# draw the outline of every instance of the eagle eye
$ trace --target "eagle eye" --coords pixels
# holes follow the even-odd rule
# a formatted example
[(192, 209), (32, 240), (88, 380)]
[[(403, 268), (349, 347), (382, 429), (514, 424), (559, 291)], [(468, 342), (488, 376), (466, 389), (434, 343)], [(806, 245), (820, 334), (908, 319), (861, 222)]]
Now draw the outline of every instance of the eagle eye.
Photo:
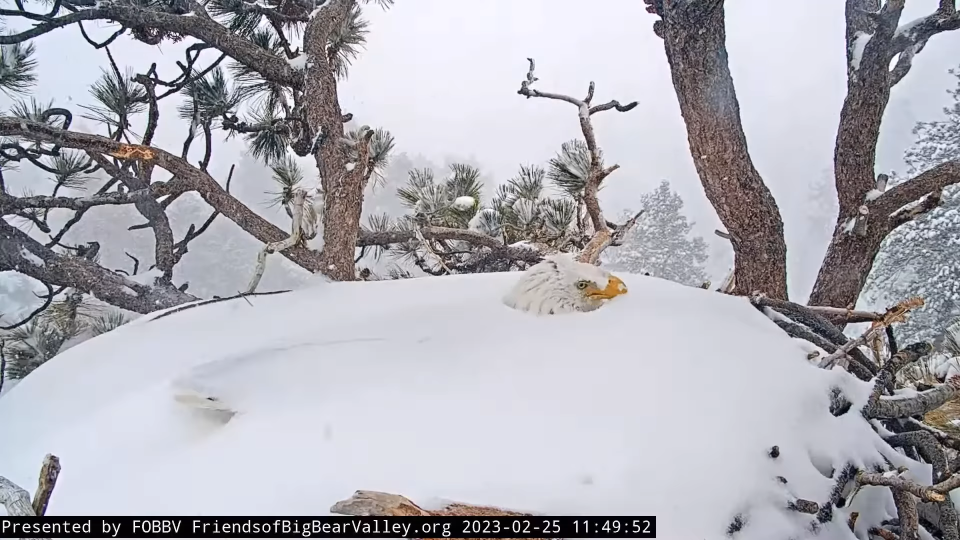
[(582, 290), (586, 289), (589, 283), (585, 280), (581, 280), (576, 283), (576, 285), (577, 289)]

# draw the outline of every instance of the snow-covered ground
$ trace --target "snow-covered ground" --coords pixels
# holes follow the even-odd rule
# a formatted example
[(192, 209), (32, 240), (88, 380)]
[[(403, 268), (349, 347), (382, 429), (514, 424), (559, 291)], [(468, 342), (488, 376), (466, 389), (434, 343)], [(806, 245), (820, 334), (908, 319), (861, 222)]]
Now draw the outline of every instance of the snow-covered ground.
[[(63, 469), (48, 511), (52, 515), (321, 515), (358, 489), (398, 493), (420, 503), (441, 499), (556, 515), (657, 515), (660, 539), (722, 539), (735, 514), (747, 518), (738, 539), (801, 538), (814, 517), (785, 509), (795, 497), (824, 503), (834, 482), (823, 475), (849, 462), (868, 465), (881, 462), (881, 451), (896, 464), (903, 463), (856, 412), (870, 388), (842, 371), (822, 371), (807, 363), (805, 349), (742, 299), (638, 275), (620, 275), (631, 291), (594, 312), (539, 317), (507, 308), (500, 299), (518, 277), (516, 273), (351, 283), (322, 283), (290, 293), (216, 303), (153, 320), (150, 315), (68, 350), (34, 372), (0, 400), (0, 474), (32, 490), (44, 454), (59, 455)], [(861, 510), (858, 530), (895, 511), (885, 489), (867, 487), (855, 498), (855, 508), (838, 510), (817, 538), (853, 538), (846, 525), (848, 510)], [(184, 396), (213, 396), (237, 413), (231, 418), (185, 405)], [(855, 403), (854, 412), (836, 418), (829, 413), (829, 390), (838, 385)], [(929, 484), (929, 467), (916, 466), (917, 477)], [(776, 460), (767, 454), (775, 444), (781, 452)]]

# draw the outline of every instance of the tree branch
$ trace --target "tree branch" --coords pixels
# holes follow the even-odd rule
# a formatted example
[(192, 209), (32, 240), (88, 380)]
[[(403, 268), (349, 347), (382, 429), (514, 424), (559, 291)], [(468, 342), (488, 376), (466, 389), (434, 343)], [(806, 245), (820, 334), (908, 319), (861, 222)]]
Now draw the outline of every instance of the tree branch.
[(960, 395), (960, 375), (950, 378), (946, 383), (940, 385), (933, 389), (922, 392), (908, 398), (881, 396), (874, 405), (865, 407), (864, 412), (869, 418), (903, 418), (922, 415), (939, 407), (948, 401)]
[(895, 475), (891, 472), (883, 473), (870, 473), (862, 471), (857, 474), (856, 479), (857, 483), (861, 485), (867, 485), (891, 487), (913, 495), (925, 501), (932, 502), (939, 502), (945, 500), (945, 496), (929, 487), (918, 484), (901, 475)]
[(636, 101), (622, 107), (616, 100), (590, 108), (590, 101), (593, 97), (595, 88), (594, 82), (590, 82), (586, 100), (581, 100), (565, 95), (539, 91), (530, 87), (538, 80), (535, 75), (535, 60), (528, 57), (529, 67), (525, 80), (521, 82), (521, 86), (517, 93), (527, 98), (536, 97), (564, 101), (575, 105), (578, 109), (578, 115), (582, 133), (590, 154), (590, 164), (584, 188), (583, 200), (594, 227), (595, 233), (601, 237), (596, 240), (598, 244), (610, 240), (602, 235), (609, 235), (610, 231), (603, 216), (597, 197), (599, 187), (604, 178), (617, 169), (618, 164), (604, 169), (600, 158), (600, 154), (591, 120), (591, 116), (595, 113), (616, 108), (618, 112), (627, 112), (638, 106)]
[[(913, 178), (891, 188), (873, 202), (871, 211), (895, 220), (899, 209), (911, 204), (922, 204), (921, 199), (940, 192), (943, 188), (960, 182), (960, 160), (952, 160), (940, 164), (919, 174)], [(893, 222), (891, 229), (901, 223)]]
[(90, 294), (107, 303), (136, 313), (145, 313), (195, 300), (193, 296), (184, 293), (171, 286), (148, 286), (139, 284), (83, 258), (59, 254), (39, 243), (17, 228), (0, 219), (0, 271), (14, 270), (46, 283), (69, 287)]
[[(44, 124), (8, 117), (0, 117), (0, 136), (23, 136), (57, 144), (66, 148), (75, 148), (123, 159), (137, 159), (154, 164), (168, 171), (174, 176), (177, 187), (180, 191), (196, 191), (207, 203), (261, 242), (267, 243), (280, 241), (288, 236), (283, 231), (260, 216), (224, 191), (214, 179), (182, 158), (158, 148), (124, 144), (100, 136), (61, 130)], [(295, 263), (310, 271), (316, 272), (321, 269), (320, 254), (303, 246), (295, 246), (282, 253)]]
[(81, 21), (100, 20), (111, 20), (129, 27), (150, 27), (193, 37), (212, 46), (259, 73), (267, 80), (299, 89), (303, 84), (303, 74), (294, 69), (283, 59), (256, 45), (244, 37), (235, 34), (211, 18), (189, 14), (179, 15), (164, 12), (154, 9), (137, 7), (131, 4), (101, 3), (98, 7), (88, 8), (39, 24), (28, 30), (12, 35), (0, 36), (0, 44), (20, 43)]
[(38, 488), (35, 494), (32, 504), (35, 516), (44, 516), (48, 507), (49, 501), (61, 470), (60, 462), (58, 457), (51, 454), (47, 454), (44, 459), (41, 469)]

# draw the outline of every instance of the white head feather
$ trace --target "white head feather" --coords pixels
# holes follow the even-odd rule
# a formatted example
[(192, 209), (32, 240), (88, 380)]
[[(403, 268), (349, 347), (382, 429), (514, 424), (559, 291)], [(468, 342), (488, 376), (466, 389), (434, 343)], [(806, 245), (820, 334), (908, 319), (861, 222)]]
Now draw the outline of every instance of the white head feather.
[(504, 304), (512, 308), (540, 315), (590, 311), (597, 309), (606, 301), (627, 292), (627, 288), (619, 278), (593, 265), (577, 261), (570, 254), (560, 253), (547, 256), (544, 260), (530, 268), (522, 275), (519, 281), (503, 299)]

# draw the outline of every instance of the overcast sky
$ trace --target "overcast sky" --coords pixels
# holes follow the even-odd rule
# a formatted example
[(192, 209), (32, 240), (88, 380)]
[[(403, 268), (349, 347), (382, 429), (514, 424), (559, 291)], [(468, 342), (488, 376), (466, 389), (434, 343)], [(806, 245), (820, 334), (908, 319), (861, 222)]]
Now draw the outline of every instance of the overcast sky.
[[(576, 112), (570, 104), (516, 95), (527, 68), (525, 57), (536, 58), (539, 89), (583, 96), (591, 79), (597, 83), (595, 102), (639, 100), (639, 106), (629, 113), (605, 112), (594, 117), (597, 136), (608, 162), (621, 164), (600, 196), (609, 215), (635, 205), (636, 197), (667, 178), (682, 195), (699, 231), (723, 254), (725, 245), (711, 233), (719, 224), (695, 173), (661, 41), (651, 32), (655, 17), (645, 12), (641, 0), (398, 0), (392, 9), (367, 8), (373, 26), (366, 52), (358, 59), (340, 90), (341, 104), (361, 123), (388, 128), (396, 137), (398, 149), (442, 163), (449, 156), (465, 157), (482, 164), (488, 178), (501, 182), (514, 174), (520, 163), (543, 163), (555, 154), (561, 143), (580, 135)], [(739, 0), (727, 2), (728, 50), (749, 146), (755, 163), (781, 206), (790, 248), (808, 241), (800, 227), (809, 183), (831, 167), (834, 137), (845, 88), (842, 0), (807, 0), (787, 3), (768, 0)], [(878, 170), (904, 169), (900, 156), (913, 139), (910, 132), (916, 120), (934, 120), (948, 101), (945, 91), (955, 80), (945, 70), (960, 63), (960, 31), (935, 37), (915, 61), (911, 74), (894, 91), (881, 136)], [(41, 71), (37, 97), (71, 106), (89, 102), (88, 89), (106, 62), (105, 53), (88, 46), (73, 27), (37, 39)], [(142, 71), (149, 61), (158, 61), (162, 74), (176, 73), (172, 62), (182, 59), (183, 45), (148, 46), (127, 40), (111, 47), (119, 63)], [(820, 261), (798, 261), (794, 249), (790, 256), (792, 292), (805, 295)], [(222, 176), (243, 154), (242, 141), (223, 142), (214, 157), (213, 174)], [(155, 144), (179, 149), (186, 126), (167, 113)], [(904, 22), (933, 11), (937, 0), (914, 0), (907, 3)], [(258, 182), (259, 171), (242, 171), (235, 181)], [(112, 25), (88, 25), (89, 32), (106, 37)]]

